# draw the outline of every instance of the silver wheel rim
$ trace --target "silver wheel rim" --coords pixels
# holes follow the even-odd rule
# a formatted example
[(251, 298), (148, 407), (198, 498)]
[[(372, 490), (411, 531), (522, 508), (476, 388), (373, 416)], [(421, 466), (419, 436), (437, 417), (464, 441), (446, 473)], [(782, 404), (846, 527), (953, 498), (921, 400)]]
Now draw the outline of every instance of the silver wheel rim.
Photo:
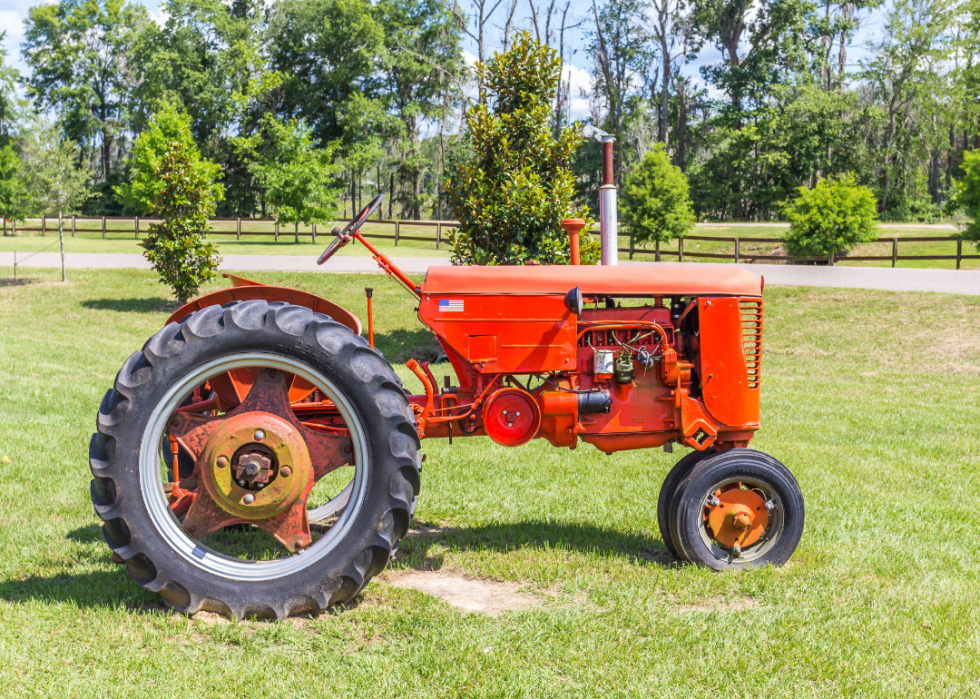
[[(785, 511), (782, 500), (769, 484), (757, 479), (742, 477), (724, 479), (709, 488), (702, 498), (698, 510), (698, 529), (701, 540), (708, 549), (717, 559), (741, 563), (751, 563), (759, 560), (775, 547), (784, 529)], [(734, 484), (742, 484), (748, 489), (759, 492), (767, 502), (771, 500), (775, 505), (769, 512), (769, 520), (765, 531), (756, 543), (742, 550), (739, 556), (734, 556), (733, 551), (721, 545), (711, 537), (704, 522), (702, 514), (708, 506), (707, 501), (716, 491)]]
[[(181, 378), (154, 407), (141, 440), (138, 465), (141, 495), (152, 524), (177, 555), (201, 570), (232, 580), (265, 581), (295, 574), (317, 563), (330, 554), (350, 530), (365, 501), (371, 466), (365, 447), (367, 442), (363, 427), (350, 403), (333, 382), (299, 361), (286, 357), (259, 352), (237, 354), (208, 362)], [(270, 561), (252, 561), (234, 558), (213, 550), (190, 538), (170, 509), (160, 476), (160, 443), (171, 415), (188, 392), (211, 377), (235, 369), (256, 366), (273, 368), (297, 375), (314, 385), (335, 404), (350, 431), (354, 457), (354, 475), (350, 483), (329, 502), (308, 511), (311, 522), (339, 513), (338, 519), (329, 530), (308, 548), (297, 553)]]

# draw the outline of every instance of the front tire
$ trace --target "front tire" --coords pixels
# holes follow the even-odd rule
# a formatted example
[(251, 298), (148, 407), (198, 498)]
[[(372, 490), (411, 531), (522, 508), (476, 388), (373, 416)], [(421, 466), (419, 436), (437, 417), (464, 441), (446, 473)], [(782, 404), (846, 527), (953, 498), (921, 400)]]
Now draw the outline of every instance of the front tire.
[[(407, 533), (420, 485), (420, 445), (411, 410), (395, 373), (382, 356), (346, 327), (305, 307), (255, 300), (207, 307), (163, 328), (127, 360), (101, 403), (90, 447), (91, 495), (107, 542), (138, 583), (161, 596), (173, 609), (191, 614), (205, 609), (235, 618), (256, 617), (279, 618), (317, 612), (350, 599), (385, 566), (401, 538)], [(347, 489), (327, 504), (307, 510), (311, 521), (327, 513), (333, 523), (321, 537), (298, 552), (273, 559), (243, 560), (241, 555), (226, 555), (191, 537), (169, 505), (161, 480), (160, 445), (171, 433), (176, 408), (210, 371), (234, 371), (248, 367), (268, 367), (271, 375), (300, 377), (314, 385), (336, 406), (349, 433), (355, 472)], [(238, 523), (218, 533), (233, 532)]]
[(804, 500), (797, 481), (784, 465), (769, 455), (750, 449), (733, 449), (710, 456), (699, 462), (677, 486), (670, 516), (671, 534), (680, 554), (688, 561), (719, 571), (769, 565), (782, 566), (790, 559), (801, 538), (805, 519)]

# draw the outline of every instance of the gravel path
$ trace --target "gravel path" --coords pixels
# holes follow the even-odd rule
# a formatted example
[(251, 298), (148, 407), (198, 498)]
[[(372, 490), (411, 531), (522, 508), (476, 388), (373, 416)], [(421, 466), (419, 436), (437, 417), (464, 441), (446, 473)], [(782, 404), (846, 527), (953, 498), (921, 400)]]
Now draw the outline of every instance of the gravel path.
[[(970, 270), (859, 267), (841, 266), (831, 267), (745, 264), (740, 266), (765, 278), (767, 284), (778, 285), (876, 289), (895, 291), (922, 291), (980, 295), (980, 271)], [(379, 269), (371, 258), (345, 256), (332, 259), (324, 266), (317, 266), (314, 256), (301, 256), (224, 255), (221, 270), (234, 271), (302, 271), (379, 273)], [(93, 268), (110, 269), (151, 267), (140, 254), (66, 253), (66, 266), (70, 268)], [(397, 257), (392, 259), (405, 273), (422, 274), (429, 266), (450, 264), (447, 258)], [(23, 267), (60, 267), (60, 254), (44, 252), (32, 255), (18, 254), (18, 262), (23, 261)], [(731, 266), (699, 263), (685, 265), (704, 274), (710, 274), (714, 268)], [(0, 253), (0, 268), (13, 266), (13, 253)], [(657, 266), (657, 263), (633, 261), (622, 264)]]

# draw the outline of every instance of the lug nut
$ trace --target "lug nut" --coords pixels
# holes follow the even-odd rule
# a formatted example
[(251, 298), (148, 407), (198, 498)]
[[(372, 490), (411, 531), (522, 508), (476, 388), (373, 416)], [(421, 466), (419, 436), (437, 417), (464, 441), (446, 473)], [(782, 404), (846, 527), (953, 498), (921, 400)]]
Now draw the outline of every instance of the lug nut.
[(246, 485), (246, 481), (242, 479), (237, 481), (238, 485), (243, 487)]
[(257, 429), (254, 433), (254, 441), (261, 442), (265, 438), (265, 434), (263, 430)]
[(732, 553), (734, 557), (740, 557), (742, 551), (739, 545), (735, 544), (732, 548)]
[(254, 501), (254, 497), (251, 493), (247, 493), (243, 498), (243, 502), (246, 504), (250, 504)]
[(769, 500), (764, 503), (765, 508), (770, 511), (774, 509), (775, 509), (776, 506), (773, 500)]
[(222, 455), (217, 458), (216, 465), (220, 468), (226, 468), (229, 462), (227, 457)]
[(288, 477), (290, 476), (292, 471), (291, 471), (290, 467), (287, 466), (283, 466), (280, 470), (280, 474), (284, 477)]
[(707, 499), (706, 504), (711, 507), (716, 507), (720, 504), (719, 500), (714, 494)]

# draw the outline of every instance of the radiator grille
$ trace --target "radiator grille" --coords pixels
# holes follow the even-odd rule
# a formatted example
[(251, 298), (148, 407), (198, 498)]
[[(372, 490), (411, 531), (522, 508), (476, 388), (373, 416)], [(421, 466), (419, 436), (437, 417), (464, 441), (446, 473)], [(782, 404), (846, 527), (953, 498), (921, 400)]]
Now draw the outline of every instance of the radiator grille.
[(763, 320), (763, 303), (761, 299), (741, 299), (739, 303), (741, 320), (743, 348), (748, 378), (748, 388), (758, 389), (760, 380), (762, 328)]

